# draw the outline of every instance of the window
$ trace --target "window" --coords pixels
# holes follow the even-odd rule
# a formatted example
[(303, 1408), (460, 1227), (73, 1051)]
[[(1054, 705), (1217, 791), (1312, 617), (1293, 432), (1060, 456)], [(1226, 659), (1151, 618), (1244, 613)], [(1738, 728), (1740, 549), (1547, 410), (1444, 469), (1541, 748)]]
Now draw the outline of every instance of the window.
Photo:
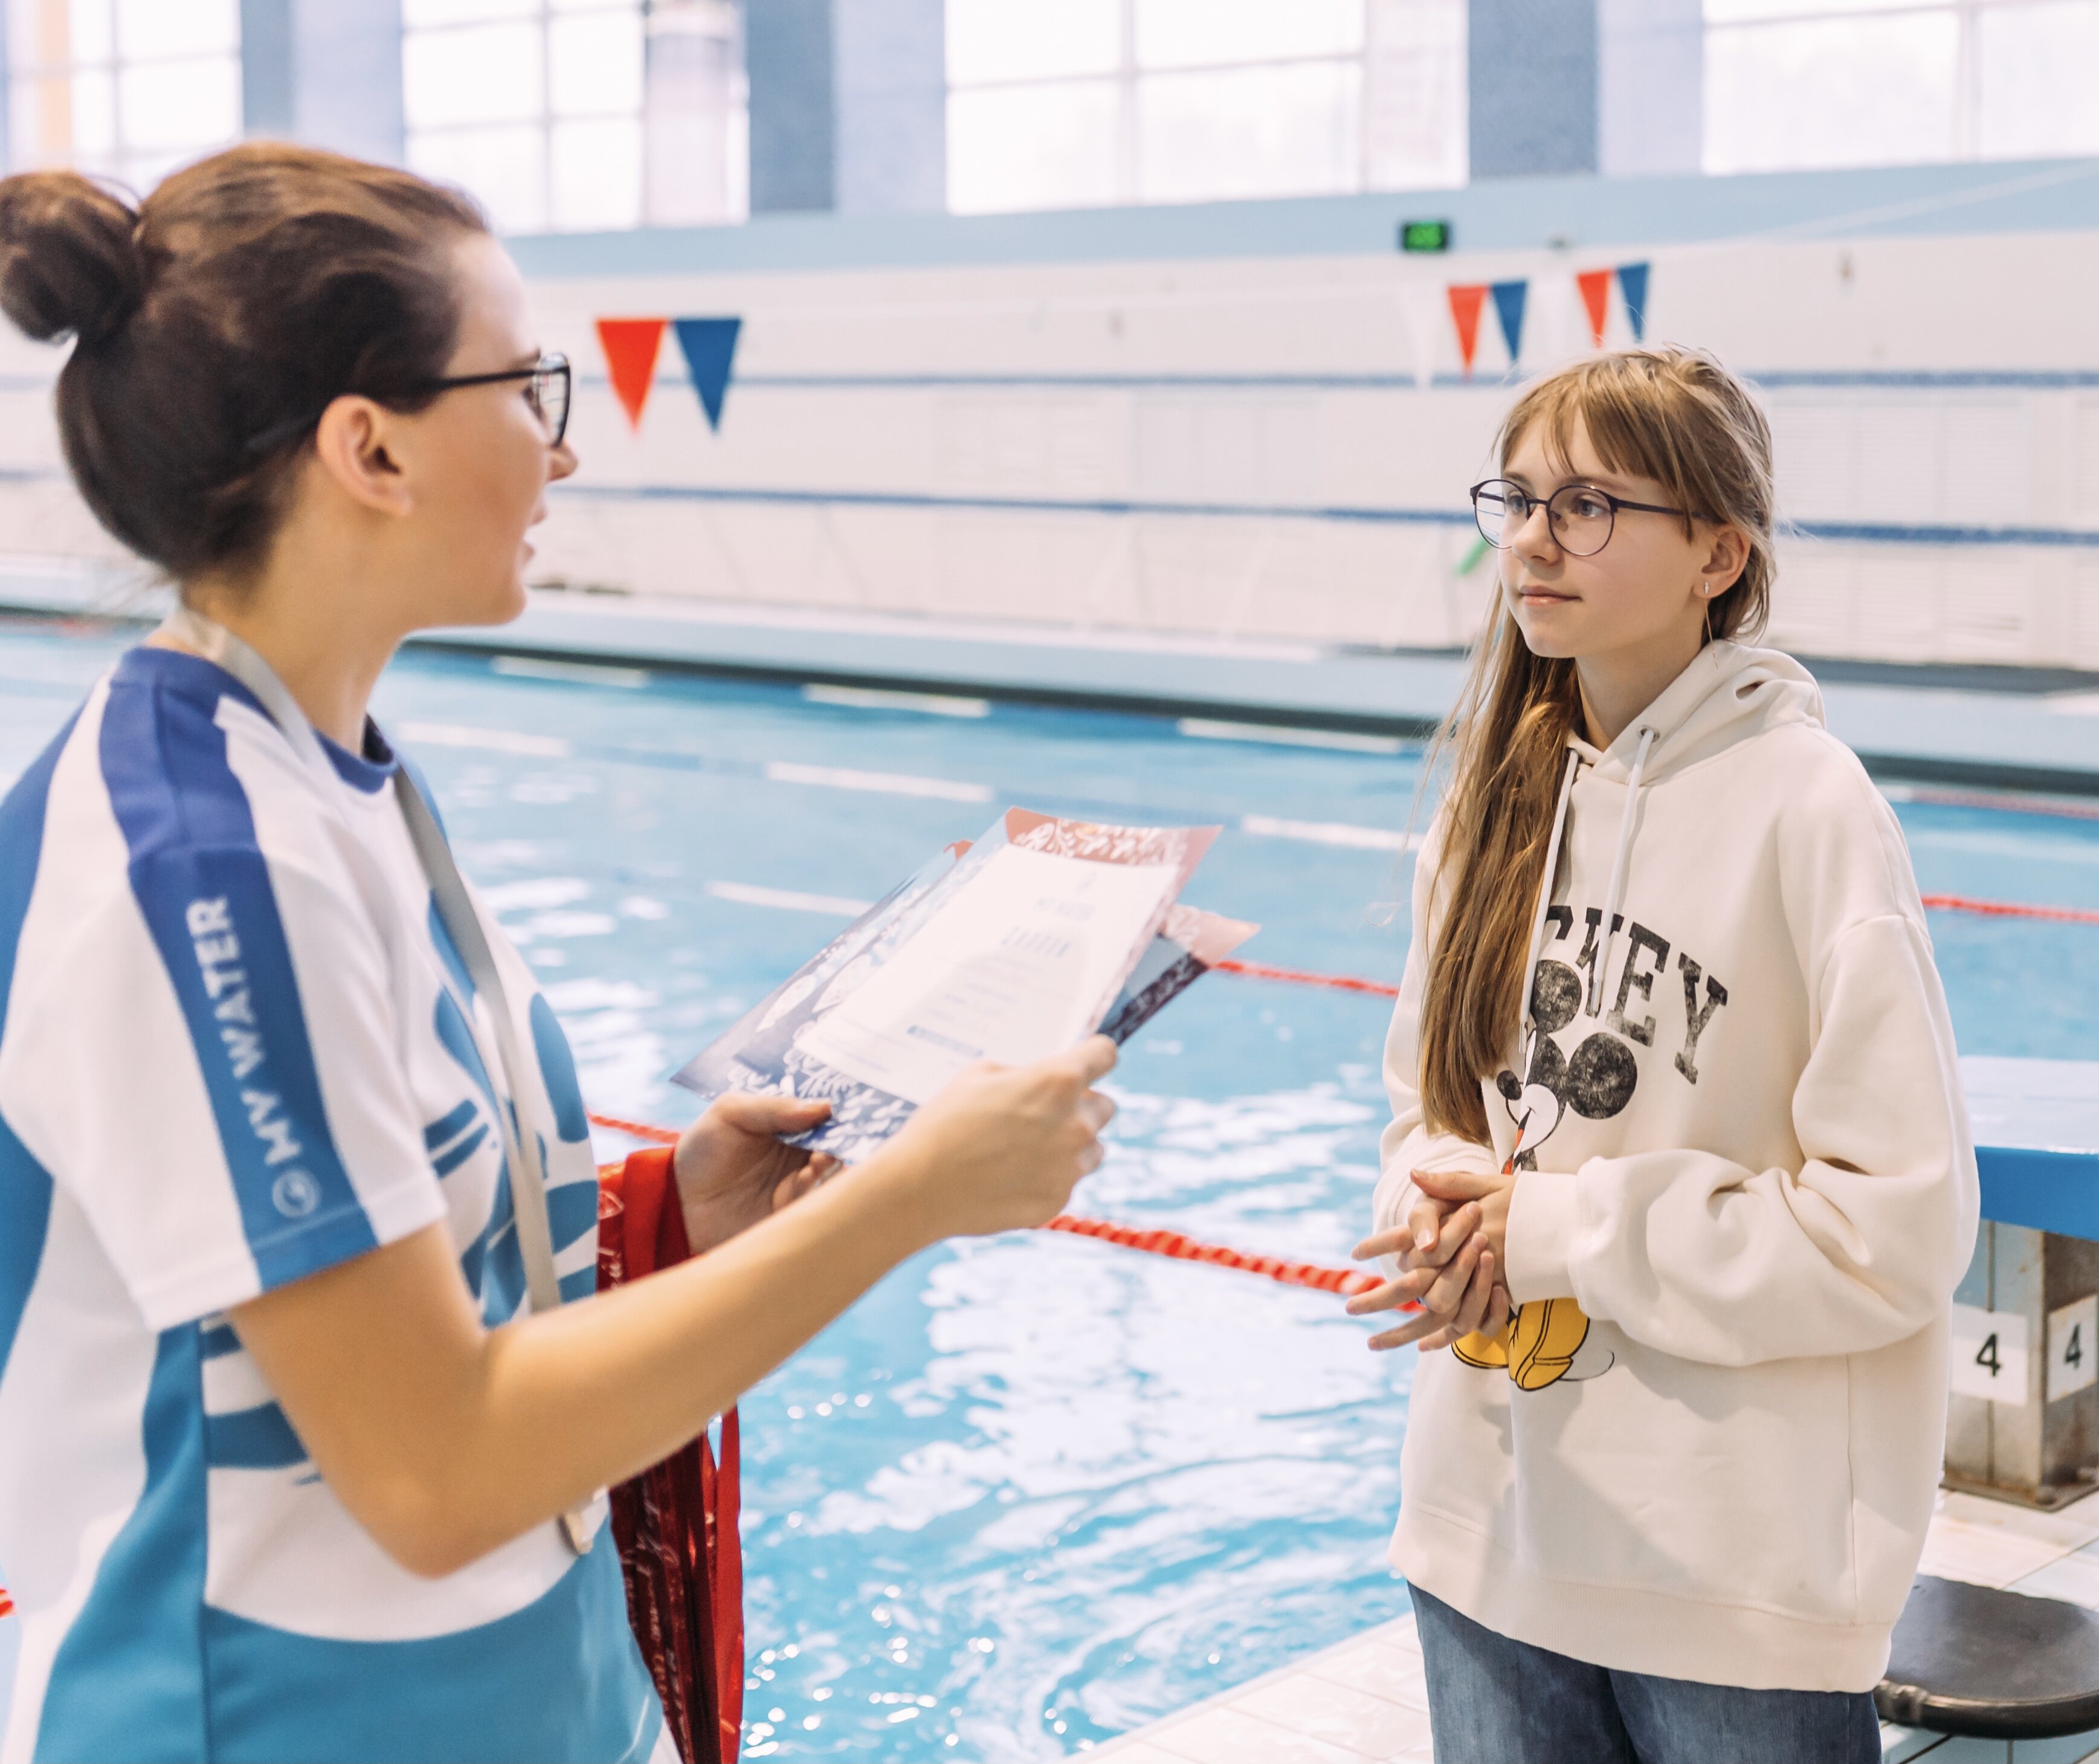
[(143, 192), (173, 167), (239, 139), (242, 127), (238, 0), (11, 0), (7, 7), (11, 166), (65, 165), (111, 176)]
[(1465, 5), (1459, 0), (948, 0), (949, 209), (958, 213), (1314, 194), (1460, 183), (1465, 176)]
[(2099, 0), (1707, 0), (1705, 170), (1721, 173), (1971, 159), (2080, 155), (2099, 152), (2099, 108), (2090, 103), (2084, 75), (2099, 51)]
[(500, 231), (625, 229), (647, 221), (688, 223), (741, 218), (746, 202), (747, 116), (738, 13), (728, 0), (404, 0), (403, 87), (409, 164), (425, 174), (466, 187), (484, 204)]

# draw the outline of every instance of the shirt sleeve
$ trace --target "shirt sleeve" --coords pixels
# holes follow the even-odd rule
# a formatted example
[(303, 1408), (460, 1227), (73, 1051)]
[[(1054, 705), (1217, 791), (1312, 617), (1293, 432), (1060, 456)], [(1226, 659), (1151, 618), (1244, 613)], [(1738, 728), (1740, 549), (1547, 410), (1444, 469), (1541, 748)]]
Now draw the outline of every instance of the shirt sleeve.
[(77, 917), (35, 991), (20, 1003), (36, 1057), (19, 1064), (0, 1100), (24, 1141), (80, 1207), (150, 1326), (163, 1330), (239, 1303), (417, 1230), (445, 1216), (444, 1198), (424, 1148), (403, 1061), (398, 1007), (385, 942), (350, 883), (244, 845), (170, 848), (133, 860), (125, 886)]
[[(1373, 1231), (1384, 1231), (1402, 1224), (1420, 1193), (1411, 1180), (1414, 1171), (1490, 1174), (1498, 1167), (1491, 1149), (1427, 1125), (1420, 1092), (1420, 1013), (1427, 968), (1432, 954), (1434, 878), (1441, 845), (1440, 823), (1432, 826), (1417, 858), (1412, 896), (1410, 944), (1384, 1055), (1384, 1079), (1393, 1115), (1380, 1140), (1380, 1175), (1373, 1198)], [(1380, 1258), (1389, 1277), (1398, 1272), (1396, 1257)]]
[(1524, 1300), (1570, 1295), (1589, 1316), (1613, 1322), (1635, 1340), (1683, 1358), (1723, 1365), (1870, 1351), (1912, 1335), (1943, 1311), (1971, 1255), (1978, 1207), (1977, 1176), (1947, 1012), (1921, 924), (1898, 913), (1860, 922), (1835, 940), (1815, 986), (1817, 1033), (1793, 1096), (1793, 1133), (1805, 1157), (1800, 1168), (1751, 1169), (1703, 1151), (1668, 1149), (1586, 1161), (1573, 1181), (1517, 1183), (1508, 1223), (1512, 1287)]

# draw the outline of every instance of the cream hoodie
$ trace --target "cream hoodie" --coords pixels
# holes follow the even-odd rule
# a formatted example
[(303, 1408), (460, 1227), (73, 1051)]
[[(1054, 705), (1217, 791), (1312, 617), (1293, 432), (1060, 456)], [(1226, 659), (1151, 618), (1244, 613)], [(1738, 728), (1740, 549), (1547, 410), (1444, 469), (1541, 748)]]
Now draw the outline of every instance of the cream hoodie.
[(1402, 1455), (1402, 1505), (1390, 1559), (1410, 1580), (1499, 1634), (1609, 1668), (1728, 1685), (1858, 1691), (1876, 1684), (1919, 1559), (1942, 1466), (1950, 1295), (1969, 1261), (1978, 1219), (1978, 1181), (1949, 1021), (1904, 843), (1894, 816), (1852, 754), (1826, 731), (1813, 678), (1779, 652), (1713, 643), (1606, 752), (1574, 740), (1534, 959), (1533, 1025), (1511, 1026), (1510, 1068), (1484, 1083), (1493, 1150), (1424, 1127), (1419, 1099), (1419, 1001), (1440, 915), (1433, 827), (1416, 871), (1411, 946), (1386, 1055), (1394, 1121), (1384, 1136), (1375, 1224), (1400, 1224), (1415, 1198), (1412, 1170), (1496, 1170), (1516, 1154), (1505, 1273), (1520, 1313), (1499, 1344), (1475, 1338), (1419, 1361)]

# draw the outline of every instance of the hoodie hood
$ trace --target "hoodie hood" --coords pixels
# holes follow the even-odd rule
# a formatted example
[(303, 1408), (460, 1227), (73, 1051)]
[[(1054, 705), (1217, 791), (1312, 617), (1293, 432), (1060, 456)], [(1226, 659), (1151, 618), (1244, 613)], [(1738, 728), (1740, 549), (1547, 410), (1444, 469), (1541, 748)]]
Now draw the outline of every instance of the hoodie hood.
[(1824, 724), (1821, 693), (1812, 675), (1793, 658), (1776, 650), (1716, 641), (1708, 644), (1681, 673), (1606, 748), (1600, 749), (1578, 735), (1570, 737), (1568, 746), (1606, 781), (1623, 782), (1629, 778), (1645, 732), (1652, 731), (1644, 776), (1652, 783), (1767, 729), (1789, 723)]
[[(1643, 788), (1771, 728), (1798, 722), (1824, 726), (1823, 699), (1811, 674), (1783, 652), (1716, 641), (1707, 644), (1668, 687), (1604, 750), (1578, 735), (1570, 735), (1531, 930), (1523, 983), (1522, 1065), (1529, 1064), (1537, 1031), (1533, 1013), (1536, 977), (1565, 837), (1569, 808), (1577, 779), (1584, 767), (1593, 768), (1600, 780), (1626, 786), (1626, 793), (1604, 911), (1604, 957), (1590, 968), (1589, 1012), (1595, 1014), (1618, 934)], [(1518, 1152), (1529, 1128), (1529, 1110), (1520, 1116)]]

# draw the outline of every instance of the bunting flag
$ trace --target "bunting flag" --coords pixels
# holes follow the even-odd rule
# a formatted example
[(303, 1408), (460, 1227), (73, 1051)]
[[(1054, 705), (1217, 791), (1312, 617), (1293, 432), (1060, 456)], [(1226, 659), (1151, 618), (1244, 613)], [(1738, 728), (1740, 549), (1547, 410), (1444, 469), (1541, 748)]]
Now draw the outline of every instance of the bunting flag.
[(613, 388), (633, 430), (637, 433), (652, 384), (662, 336), (669, 320), (660, 318), (599, 318), (595, 325)]
[(740, 317), (678, 318), (671, 322), (686, 361), (689, 374), (711, 429), (718, 431), (741, 325)]
[(1603, 345), (1606, 324), (1609, 287), (1614, 272), (1609, 269), (1579, 271), (1574, 280), (1587, 316), (1593, 346), (1600, 350)]
[(1467, 377), (1473, 371), (1482, 306), (1490, 290), (1486, 284), (1450, 285), (1446, 290), (1450, 308), (1455, 324), (1461, 358)]
[(1512, 367), (1520, 355), (1528, 288), (1528, 282), (1520, 280), (1494, 283), (1490, 289), (1500, 328)]
[(1619, 266), (1616, 271), (1632, 333), (1636, 342), (1644, 341), (1650, 263), (1644, 262)]

